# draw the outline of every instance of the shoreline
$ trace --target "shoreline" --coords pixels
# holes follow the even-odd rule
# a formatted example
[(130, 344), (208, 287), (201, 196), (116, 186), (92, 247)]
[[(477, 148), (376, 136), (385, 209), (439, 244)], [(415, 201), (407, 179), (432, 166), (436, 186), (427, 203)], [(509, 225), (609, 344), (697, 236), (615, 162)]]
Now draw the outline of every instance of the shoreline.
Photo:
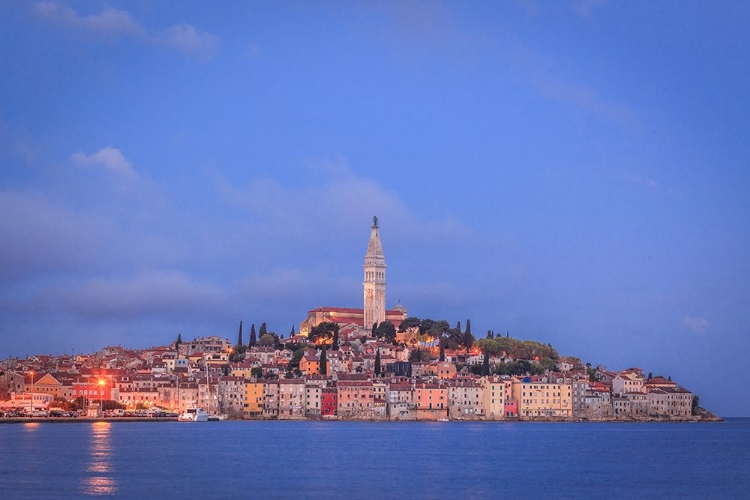
[[(717, 423), (726, 422), (725, 418), (714, 416), (710, 418), (688, 419), (663, 419), (655, 418), (633, 419), (603, 419), (599, 420), (583, 419), (544, 419), (522, 420), (517, 419), (499, 420), (468, 420), (459, 419), (446, 421), (430, 420), (347, 419), (328, 419), (314, 418), (292, 419), (227, 419), (221, 421), (244, 422), (273, 421), (284, 422), (385, 422), (400, 423), (559, 423), (582, 424), (609, 423), (620, 423), (624, 424), (635, 423)], [(15, 417), (11, 418), (0, 418), (0, 424), (56, 423), (139, 422), (178, 422), (178, 417), (119, 417), (97, 418), (53, 417)]]

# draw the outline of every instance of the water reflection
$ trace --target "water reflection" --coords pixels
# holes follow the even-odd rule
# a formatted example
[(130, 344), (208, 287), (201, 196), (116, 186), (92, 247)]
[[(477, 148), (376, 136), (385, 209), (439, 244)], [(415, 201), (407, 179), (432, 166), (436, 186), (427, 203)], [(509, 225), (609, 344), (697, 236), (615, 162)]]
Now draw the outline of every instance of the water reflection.
[(90, 454), (90, 460), (86, 469), (88, 474), (83, 480), (82, 489), (84, 494), (101, 496), (102, 495), (112, 495), (116, 493), (118, 488), (117, 481), (112, 477), (113, 469), (112, 464), (113, 452), (111, 438), (111, 422), (93, 422), (92, 427)]
[(40, 424), (39, 422), (28, 422), (23, 424), (23, 427), (24, 431), (29, 432), (33, 432), (37, 430), (39, 428)]

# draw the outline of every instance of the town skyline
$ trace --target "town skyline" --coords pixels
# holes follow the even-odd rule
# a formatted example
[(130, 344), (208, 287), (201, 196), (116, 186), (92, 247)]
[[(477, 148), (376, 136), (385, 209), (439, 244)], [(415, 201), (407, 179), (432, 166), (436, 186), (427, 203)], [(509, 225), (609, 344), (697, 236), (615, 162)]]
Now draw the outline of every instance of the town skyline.
[(573, 1), (569, 2), (325, 4), (173, 6), (136, 2), (13, 2), (0, 5), (0, 188), (0, 358), (44, 353), (91, 352), (110, 344), (145, 348), (183, 337), (232, 336), (240, 319), (285, 334), (313, 308), (323, 306), (361, 307), (363, 258), (372, 215), (378, 215), (388, 266), (387, 309), (403, 303), (411, 316), (472, 323), (477, 338), (488, 330), (551, 343), (561, 352), (615, 368), (643, 366), (681, 381), (718, 415), (750, 415), (750, 395), (741, 381), (745, 363), (728, 361), (732, 353), (750, 351), (750, 272), (745, 254), (750, 242), (750, 212), (744, 200), (750, 185), (746, 87), (750, 82), (749, 6), (736, 1), (715, 8), (696, 1), (675, 6)]

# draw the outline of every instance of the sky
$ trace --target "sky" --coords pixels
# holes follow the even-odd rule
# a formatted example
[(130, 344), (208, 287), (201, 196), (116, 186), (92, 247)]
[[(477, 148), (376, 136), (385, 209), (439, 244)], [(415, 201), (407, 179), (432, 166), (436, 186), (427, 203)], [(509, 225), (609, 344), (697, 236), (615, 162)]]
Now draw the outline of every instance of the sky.
[(750, 6), (745, 2), (614, 2), (602, 0), (477, 2), (163, 2), (137, 1), (56, 1), (0, 2), (0, 357), (90, 352), (112, 344), (140, 348), (214, 334), (235, 340), (240, 320), (286, 335), (317, 306), (362, 307), (362, 265), (374, 214), (378, 216), (387, 265), (387, 306), (405, 305), (410, 315), (470, 324), (477, 337), (491, 331), (552, 344), (561, 353), (618, 371), (633, 366), (672, 378), (700, 396), (702, 405), (723, 416), (750, 415), (750, 390), (745, 382), (750, 348), (750, 140)]

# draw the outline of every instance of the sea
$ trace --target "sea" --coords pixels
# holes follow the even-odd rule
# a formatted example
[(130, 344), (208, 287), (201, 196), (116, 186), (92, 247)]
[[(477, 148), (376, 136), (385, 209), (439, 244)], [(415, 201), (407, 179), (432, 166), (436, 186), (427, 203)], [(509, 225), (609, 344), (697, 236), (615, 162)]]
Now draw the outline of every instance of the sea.
[(166, 499), (291, 498), (361, 499), (423, 498), (478, 499), (589, 499), (750, 498), (750, 419), (741, 418), (717, 423), (587, 423), (232, 421), (196, 423), (161, 422), (27, 423), (0, 425), (0, 499), (58, 499), (98, 497)]

